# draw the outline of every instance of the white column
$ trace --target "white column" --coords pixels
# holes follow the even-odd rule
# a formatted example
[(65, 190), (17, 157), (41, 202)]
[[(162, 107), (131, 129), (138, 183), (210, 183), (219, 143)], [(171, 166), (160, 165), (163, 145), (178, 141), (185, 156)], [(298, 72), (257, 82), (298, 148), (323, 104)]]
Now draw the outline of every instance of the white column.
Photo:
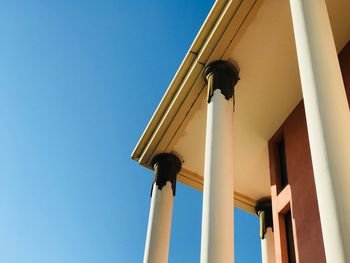
[[(232, 94), (233, 87), (238, 79), (238, 71), (229, 63), (220, 61), (210, 64), (206, 70), (206, 75), (208, 82), (209, 96), (208, 100), (205, 155), (204, 179), (203, 200), (202, 227), (201, 254), (201, 263), (214, 263), (233, 262), (234, 258), (234, 231), (233, 227), (234, 223), (233, 218), (234, 209), (233, 198), (233, 135), (233, 103)], [(226, 89), (220, 85), (227, 86)], [(227, 91), (231, 93), (227, 95)]]
[(259, 217), (260, 221), (260, 235), (261, 241), (262, 259), (262, 263), (275, 263), (275, 246), (274, 241), (273, 224), (273, 220), (271, 200), (268, 197), (257, 202), (256, 208), (256, 212)]
[(144, 263), (164, 263), (168, 262), (169, 247), (170, 239), (172, 217), (173, 199), (175, 191), (176, 175), (181, 168), (181, 162), (174, 155), (168, 154), (160, 154), (153, 159), (152, 164), (154, 166), (155, 174), (155, 181), (152, 187), (151, 200), (151, 204), (148, 225), (145, 249), (144, 258)]
[(332, 32), (325, 2), (324, 0), (290, 0), (291, 9), (299, 68), (306, 115), (311, 152), (322, 230), (325, 251), (327, 262), (350, 262), (350, 229), (349, 225), (350, 219), (350, 136), (350, 116)]
[(275, 258), (274, 239), (274, 234), (271, 227), (270, 227), (266, 229), (266, 233), (263, 239), (261, 239), (262, 258), (262, 263), (273, 263), (275, 262)]
[(172, 219), (173, 197), (172, 187), (170, 182), (166, 182), (168, 183), (160, 191), (156, 184), (153, 185), (151, 203), (148, 225), (146, 242), (144, 258), (144, 262), (151, 263), (161, 263), (168, 262), (168, 258), (170, 238), (171, 226)]

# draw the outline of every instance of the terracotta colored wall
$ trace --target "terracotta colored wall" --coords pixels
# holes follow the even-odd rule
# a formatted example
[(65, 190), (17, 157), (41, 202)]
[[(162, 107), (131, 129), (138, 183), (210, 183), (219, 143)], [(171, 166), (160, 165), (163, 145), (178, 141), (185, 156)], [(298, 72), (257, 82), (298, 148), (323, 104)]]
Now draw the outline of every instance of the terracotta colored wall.
[[(270, 156), (271, 184), (274, 226), (275, 230), (275, 241), (277, 238), (276, 247), (278, 262), (288, 262), (286, 251), (286, 241), (284, 241), (284, 224), (281, 216), (290, 209), (292, 214), (293, 221), (294, 243), (296, 250), (296, 257), (299, 258), (299, 262), (325, 262), (325, 258), (319, 213), (310, 153), (304, 109), (302, 101), (290, 115), (281, 127), (269, 142)], [(278, 193), (276, 186), (276, 182), (278, 182), (278, 161), (276, 161), (276, 144), (281, 138), (283, 136), (285, 144), (286, 160), (288, 176), (288, 186)]]
[[(293, 220), (293, 226), (294, 244), (296, 252), (296, 256), (299, 262), (326, 262), (325, 258), (322, 234), (313, 172), (307, 131), (307, 127), (303, 102), (301, 101), (269, 142), (270, 167), (271, 175), (271, 194), (273, 209), (273, 213), (275, 240), (276, 262), (288, 262), (287, 246), (283, 216), (286, 212), (291, 211)], [(350, 40), (339, 54), (339, 59), (348, 101), (350, 106)], [(280, 169), (279, 165), (277, 143), (284, 138), (288, 179), (288, 185), (282, 190), (278, 189), (279, 181), (279, 173)]]
[(341, 68), (342, 73), (345, 87), (347, 95), (349, 106), (350, 108), (350, 41), (349, 41), (339, 54), (339, 61)]

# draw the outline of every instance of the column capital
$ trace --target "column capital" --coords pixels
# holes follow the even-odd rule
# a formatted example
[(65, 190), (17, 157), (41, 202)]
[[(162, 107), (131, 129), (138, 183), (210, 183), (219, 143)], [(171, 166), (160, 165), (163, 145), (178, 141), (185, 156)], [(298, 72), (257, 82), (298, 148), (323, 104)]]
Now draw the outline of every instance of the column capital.
[(216, 89), (220, 89), (222, 94), (224, 95), (227, 100), (228, 100), (234, 96), (234, 87), (239, 79), (239, 70), (232, 62), (224, 60), (218, 60), (213, 62), (206, 66), (204, 70), (205, 78), (208, 85), (207, 101), (210, 103), (213, 93)]
[[(173, 195), (175, 195), (176, 187), (176, 178), (177, 174), (181, 169), (181, 165), (182, 165), (181, 161), (178, 157), (173, 154), (169, 153), (162, 153), (153, 157), (151, 161), (151, 164), (153, 168), (154, 172), (154, 182), (152, 185), (152, 190), (155, 183), (157, 185), (159, 190), (160, 190), (165, 186), (167, 181), (171, 182), (172, 185)], [(152, 196), (152, 192), (151, 190), (151, 194)]]
[(258, 201), (255, 207), (256, 212), (259, 217), (260, 221), (260, 235), (261, 239), (264, 239), (266, 232), (267, 228), (270, 227), (273, 229), (272, 207), (271, 200), (267, 198), (265, 198)]

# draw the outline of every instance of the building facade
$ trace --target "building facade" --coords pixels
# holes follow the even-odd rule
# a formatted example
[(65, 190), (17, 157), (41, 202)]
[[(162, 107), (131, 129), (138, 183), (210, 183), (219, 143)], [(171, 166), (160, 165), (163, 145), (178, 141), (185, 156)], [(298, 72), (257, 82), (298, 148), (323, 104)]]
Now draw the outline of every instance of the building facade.
[(233, 262), (234, 206), (259, 216), (263, 262), (350, 262), (350, 148), (350, 0), (224, 0), (216, 2), (174, 77), (157, 109), (136, 146), (131, 158), (154, 171), (155, 178), (152, 186), (151, 203), (145, 250), (144, 262), (167, 262), (171, 227), (173, 197), (177, 181), (203, 192), (202, 234), (201, 239), (201, 262)]

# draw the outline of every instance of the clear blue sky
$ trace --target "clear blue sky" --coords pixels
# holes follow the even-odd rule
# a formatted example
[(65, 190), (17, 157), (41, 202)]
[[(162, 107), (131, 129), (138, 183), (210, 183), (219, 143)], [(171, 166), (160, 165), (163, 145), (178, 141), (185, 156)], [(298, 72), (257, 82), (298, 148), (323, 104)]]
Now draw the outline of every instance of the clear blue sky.
[[(56, 1), (34, 0), (2, 0), (0, 4), (0, 241), (0, 263), (81, 263), (142, 262), (150, 200), (149, 195), (153, 174), (130, 160), (130, 154), (211, 7), (214, 0), (191, 1), (187, 0), (170, 1), (66, 0)], [(201, 193), (178, 183), (174, 209), (172, 234), (169, 263), (199, 262), (201, 213)], [(257, 217), (236, 210), (235, 234), (236, 262), (259, 262), (261, 256), (258, 223)]]

